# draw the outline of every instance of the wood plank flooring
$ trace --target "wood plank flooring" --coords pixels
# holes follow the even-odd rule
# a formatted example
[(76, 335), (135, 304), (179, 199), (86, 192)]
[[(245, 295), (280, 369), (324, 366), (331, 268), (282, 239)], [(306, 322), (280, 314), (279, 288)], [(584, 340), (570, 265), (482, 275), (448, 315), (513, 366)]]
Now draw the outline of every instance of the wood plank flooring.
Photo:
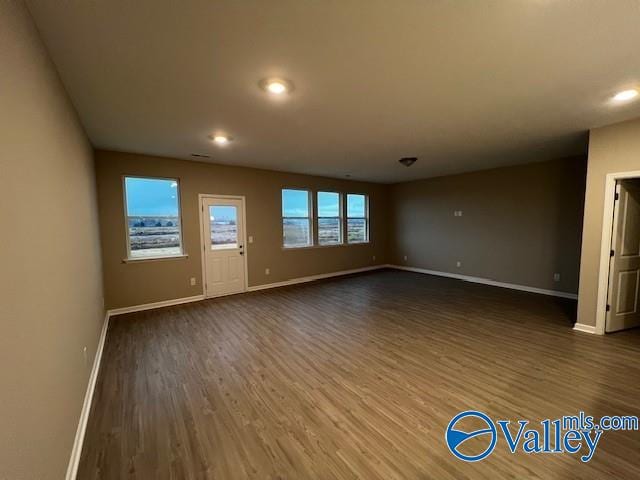
[(575, 414), (581, 409), (592, 415), (640, 415), (640, 331), (631, 331), (602, 337), (571, 331), (576, 302), (407, 272), (383, 271), (114, 317), (110, 326), (80, 465), (78, 479), (388, 479), (565, 479), (640, 478), (640, 434), (636, 432), (604, 432), (592, 462), (582, 464), (576, 455), (512, 455), (500, 439), (494, 453), (479, 463), (465, 463), (452, 456), (444, 442), (445, 427), (456, 413), (472, 408), (483, 411), (493, 418), (539, 420)]

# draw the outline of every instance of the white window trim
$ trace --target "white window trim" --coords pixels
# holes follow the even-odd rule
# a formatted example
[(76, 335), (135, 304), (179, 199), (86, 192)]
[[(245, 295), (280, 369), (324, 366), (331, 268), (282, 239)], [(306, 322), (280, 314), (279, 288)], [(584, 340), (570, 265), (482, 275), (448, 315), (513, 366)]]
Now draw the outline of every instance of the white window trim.
[[(369, 195), (365, 193), (351, 192), (346, 192), (345, 195), (345, 241), (347, 245), (362, 245), (371, 243), (370, 226)], [(349, 241), (348, 222), (349, 219), (364, 219), (366, 226), (366, 241)], [(365, 202), (364, 211), (365, 209), (365, 217), (348, 217), (348, 195), (355, 195), (364, 196)]]
[[(182, 212), (181, 191), (181, 183), (179, 178), (136, 175), (125, 174), (121, 176), (121, 182), (123, 194), (123, 203), (125, 231), (126, 251), (126, 256), (123, 260), (123, 263), (135, 263), (149, 261), (167, 260), (189, 258), (184, 249)], [(180, 254), (176, 254), (142, 257), (134, 257), (131, 255), (129, 231), (127, 197), (126, 178), (134, 178), (156, 180), (176, 181), (177, 185), (177, 193), (176, 198), (178, 205)]]
[[(281, 216), (282, 245), (282, 249), (287, 250), (291, 250), (309, 248), (314, 248), (318, 245), (315, 244), (314, 213), (313, 191), (305, 188), (283, 187), (280, 190)], [(292, 245), (288, 246), (284, 244), (284, 219), (293, 219), (308, 220), (310, 236), (309, 234), (310, 242), (311, 243), (303, 245)], [(284, 190), (290, 190), (306, 192), (308, 196), (308, 217), (302, 217), (284, 216), (284, 207), (282, 194)]]
[[(345, 244), (344, 211), (344, 194), (341, 192), (330, 190), (318, 190), (315, 192), (316, 202), (316, 210), (319, 206), (318, 195), (322, 193), (338, 194), (338, 216), (320, 216), (319, 211), (316, 211), (316, 217), (318, 224), (316, 228), (317, 236), (317, 241), (315, 242), (315, 246), (320, 247), (331, 247), (343, 245)], [(340, 227), (339, 236), (339, 241), (336, 243), (320, 243), (320, 230), (319, 221), (324, 218), (333, 219), (338, 218)]]
[(150, 261), (157, 261), (179, 259), (185, 259), (190, 256), (186, 254), (174, 254), (176, 255), (156, 256), (141, 257), (127, 258), (123, 259), (123, 263), (140, 263)]

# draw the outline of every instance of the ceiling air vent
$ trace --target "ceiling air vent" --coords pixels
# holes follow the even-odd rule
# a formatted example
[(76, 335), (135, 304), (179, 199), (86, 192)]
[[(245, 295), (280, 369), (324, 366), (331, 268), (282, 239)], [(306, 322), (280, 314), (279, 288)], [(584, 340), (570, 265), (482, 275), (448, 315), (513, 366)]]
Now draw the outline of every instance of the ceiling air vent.
[(417, 157), (405, 157), (398, 160), (400, 161), (398, 162), (407, 167), (409, 167), (414, 164), (417, 160)]
[(197, 158), (210, 158), (210, 155), (202, 154), (192, 153), (191, 156)]

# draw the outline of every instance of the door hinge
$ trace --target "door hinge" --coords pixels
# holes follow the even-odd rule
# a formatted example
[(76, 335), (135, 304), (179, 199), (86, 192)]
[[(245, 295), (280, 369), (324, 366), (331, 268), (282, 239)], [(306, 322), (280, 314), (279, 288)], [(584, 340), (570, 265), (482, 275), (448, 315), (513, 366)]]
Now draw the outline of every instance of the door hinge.
[(616, 192), (615, 195), (614, 200), (619, 200), (619, 193)]
[(614, 250), (610, 250), (610, 257), (613, 257), (615, 253)]
[(609, 312), (610, 310), (610, 306), (608, 303), (606, 306), (606, 311)]

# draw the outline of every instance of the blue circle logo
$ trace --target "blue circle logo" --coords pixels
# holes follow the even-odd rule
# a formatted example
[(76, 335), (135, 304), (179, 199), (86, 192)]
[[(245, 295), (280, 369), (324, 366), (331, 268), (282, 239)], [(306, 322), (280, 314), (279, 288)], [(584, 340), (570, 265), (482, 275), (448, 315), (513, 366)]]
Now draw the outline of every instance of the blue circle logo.
[[(492, 420), (484, 413), (470, 410), (458, 414), (451, 420), (447, 427), (445, 436), (447, 445), (452, 454), (464, 461), (469, 462), (473, 462), (481, 460), (491, 454), (495, 447), (497, 440), (497, 433), (496, 428)], [(468, 440), (480, 436), (486, 436), (487, 446), (480, 454), (468, 455), (464, 454), (459, 451), (460, 447)], [(465, 418), (474, 418), (479, 420), (487, 426), (468, 432), (455, 428), (458, 423)]]

